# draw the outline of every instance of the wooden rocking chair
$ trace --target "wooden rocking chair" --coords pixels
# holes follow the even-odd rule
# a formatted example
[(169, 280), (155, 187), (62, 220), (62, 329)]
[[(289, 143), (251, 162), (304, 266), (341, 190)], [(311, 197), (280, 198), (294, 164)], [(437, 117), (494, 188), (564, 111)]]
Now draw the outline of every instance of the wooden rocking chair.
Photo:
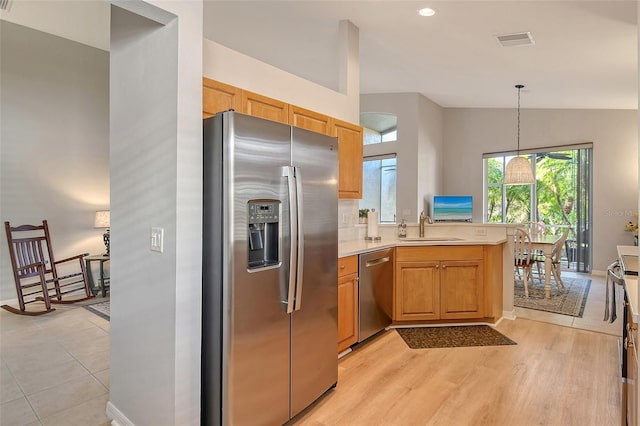
[[(94, 297), (90, 290), (84, 259), (89, 253), (79, 255), (56, 261), (53, 254), (47, 221), (43, 219), (42, 226), (24, 225), (16, 227), (11, 227), (9, 222), (5, 222), (10, 257), (18, 299), (19, 309), (6, 305), (0, 306), (13, 313), (24, 315), (40, 315), (56, 310), (51, 307), (51, 303), (73, 303), (86, 300)], [(26, 305), (38, 301), (44, 301), (45, 310), (31, 311), (26, 311)], [(63, 295), (83, 292), (83, 297), (69, 300), (63, 299)], [(70, 263), (69, 270), (65, 268), (64, 275), (59, 274), (58, 267), (64, 263)], [(73, 261), (78, 261), (77, 266), (73, 266)]]

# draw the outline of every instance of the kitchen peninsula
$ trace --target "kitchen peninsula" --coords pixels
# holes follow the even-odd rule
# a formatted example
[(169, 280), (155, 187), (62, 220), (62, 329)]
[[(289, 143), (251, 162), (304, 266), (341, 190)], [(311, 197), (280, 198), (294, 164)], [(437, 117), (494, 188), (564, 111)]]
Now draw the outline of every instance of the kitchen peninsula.
[[(364, 254), (391, 248), (395, 250), (394, 273), (391, 308), (393, 325), (429, 324), (479, 322), (494, 324), (502, 318), (505, 295), (513, 292), (512, 249), (508, 241), (508, 228), (504, 225), (460, 224), (439, 224), (427, 225), (424, 237), (418, 237), (417, 226), (408, 226), (407, 238), (398, 238), (395, 226), (380, 226), (381, 241), (366, 241), (363, 234), (351, 239), (343, 239), (339, 244), (339, 257), (341, 261)], [(365, 232), (364, 228), (360, 228), (359, 232)], [(368, 284), (360, 282), (361, 286)]]

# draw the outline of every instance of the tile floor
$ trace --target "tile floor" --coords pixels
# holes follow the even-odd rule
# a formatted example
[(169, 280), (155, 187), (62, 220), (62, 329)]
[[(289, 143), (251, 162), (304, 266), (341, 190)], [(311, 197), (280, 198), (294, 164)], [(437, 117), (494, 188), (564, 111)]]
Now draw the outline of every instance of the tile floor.
[(109, 425), (110, 421), (105, 413), (109, 394), (109, 322), (79, 306), (71, 305), (58, 306), (55, 312), (36, 317), (19, 316), (0, 308), (0, 426), (68, 425), (97, 426)]
[[(21, 426), (52, 425), (105, 426), (111, 424), (105, 413), (109, 389), (109, 322), (79, 306), (58, 306), (54, 313), (37, 317), (17, 316), (0, 308), (0, 426)], [(515, 313), (520, 317), (610, 334), (621, 335), (621, 319), (612, 324), (602, 321), (604, 309), (604, 277), (587, 275), (592, 281), (583, 319), (518, 308)], [(621, 309), (619, 305), (617, 316), (621, 317)]]
[[(520, 317), (559, 325), (621, 336), (622, 332), (622, 302), (623, 292), (621, 287), (617, 287), (617, 293), (616, 298), (618, 319), (613, 323), (603, 321), (605, 303), (605, 276), (601, 276), (575, 273), (563, 271), (562, 276), (585, 278), (591, 279), (591, 284), (584, 312), (581, 318), (516, 307), (515, 310), (516, 316)], [(555, 289), (553, 282), (552, 289)]]

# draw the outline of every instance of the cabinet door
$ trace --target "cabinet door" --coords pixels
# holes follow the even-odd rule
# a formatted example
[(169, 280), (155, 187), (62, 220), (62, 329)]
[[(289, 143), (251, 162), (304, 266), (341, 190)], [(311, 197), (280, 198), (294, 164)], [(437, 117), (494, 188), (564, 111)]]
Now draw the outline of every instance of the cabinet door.
[(325, 115), (292, 105), (289, 105), (289, 124), (312, 131), (327, 135), (331, 135), (332, 131), (331, 124), (331, 118)]
[(271, 120), (287, 124), (289, 124), (289, 105), (281, 101), (257, 94), (246, 90), (242, 90), (242, 99), (241, 112), (249, 115)]
[(339, 198), (348, 199), (362, 199), (363, 161), (363, 131), (361, 127), (335, 119), (333, 136), (338, 136), (339, 154)]
[(238, 110), (241, 97), (241, 89), (222, 83), (207, 78), (203, 78), (203, 118), (207, 118), (214, 115), (219, 112), (231, 109)]
[(439, 262), (401, 262), (396, 265), (396, 280), (394, 310), (393, 319), (398, 321), (415, 320), (432, 320), (440, 318), (440, 269)]
[(445, 261), (441, 262), (441, 319), (450, 319), (479, 318), (484, 317), (484, 296), (483, 273), (483, 262), (480, 260), (470, 260), (468, 261)]
[(358, 325), (358, 274), (350, 274), (338, 278), (338, 353), (344, 351), (357, 341)]

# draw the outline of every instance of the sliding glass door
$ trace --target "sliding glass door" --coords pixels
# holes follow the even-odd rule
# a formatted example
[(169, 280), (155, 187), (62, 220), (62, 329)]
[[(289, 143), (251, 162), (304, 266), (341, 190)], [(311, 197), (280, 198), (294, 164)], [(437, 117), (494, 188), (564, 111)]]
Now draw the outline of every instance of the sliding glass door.
[(563, 267), (580, 272), (591, 272), (591, 165), (592, 151), (590, 143), (585, 145), (542, 149), (535, 151), (529, 151), (524, 154), (533, 166), (535, 185), (504, 185), (503, 181), (505, 166), (513, 156), (502, 153), (485, 154), (486, 188), (485, 195), (486, 223), (511, 223), (542, 222), (547, 225), (547, 232), (560, 235), (567, 226), (570, 230), (563, 255)]

